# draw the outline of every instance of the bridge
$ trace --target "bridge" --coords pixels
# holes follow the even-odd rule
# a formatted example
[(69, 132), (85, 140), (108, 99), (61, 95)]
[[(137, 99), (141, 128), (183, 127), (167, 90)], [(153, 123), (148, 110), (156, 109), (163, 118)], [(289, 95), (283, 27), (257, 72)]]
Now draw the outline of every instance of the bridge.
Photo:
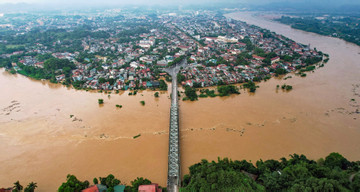
[(171, 100), (170, 115), (169, 136), (169, 140), (168, 163), (168, 168), (167, 187), (167, 191), (172, 192), (178, 192), (181, 183), (180, 164), (180, 158), (179, 135), (179, 109), (178, 102), (177, 79), (177, 74), (179, 71), (181, 66), (185, 66), (186, 64), (185, 58), (180, 64), (174, 67), (165, 70), (172, 76), (172, 87)]

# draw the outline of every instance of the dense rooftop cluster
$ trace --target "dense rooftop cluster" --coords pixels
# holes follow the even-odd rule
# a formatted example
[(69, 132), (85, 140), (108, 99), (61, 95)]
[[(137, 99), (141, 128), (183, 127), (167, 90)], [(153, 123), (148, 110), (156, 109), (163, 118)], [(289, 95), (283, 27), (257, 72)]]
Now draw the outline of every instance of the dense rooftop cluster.
[(0, 54), (1, 60), (1, 65), (11, 68), (16, 72), (38, 79), (49, 79), (53, 82), (61, 82), (68, 85), (72, 84), (76, 88), (118, 90), (156, 88), (165, 83), (159, 80), (167, 75), (161, 69), (178, 63), (183, 59), (187, 59), (189, 65), (181, 70), (180, 83), (191, 87), (201, 87), (253, 81), (269, 78), (274, 74), (283, 74), (305, 66), (313, 64), (322, 60), (322, 53), (267, 30), (238, 21), (232, 20), (210, 11), (185, 11), (178, 13), (170, 13), (137, 15), (131, 12), (119, 12), (113, 10), (102, 15), (70, 16), (35, 17), (28, 22), (15, 22), (18, 16), (2, 18), (1, 23), (11, 22), (2, 25)]
[(316, 63), (322, 60), (322, 53), (310, 48), (310, 46), (299, 44), (285, 37), (257, 27), (248, 25), (242, 22), (220, 17), (214, 16), (210, 19), (199, 16), (192, 17), (190, 16), (185, 18), (177, 19), (174, 22), (176, 26), (187, 34), (191, 35), (203, 45), (198, 47), (196, 51), (192, 53), (189, 59), (190, 66), (181, 71), (183, 78), (182, 84), (190, 86), (203, 87), (222, 84), (240, 83), (246, 81), (255, 81), (268, 78), (272, 75), (281, 74), (293, 71), (302, 67)]

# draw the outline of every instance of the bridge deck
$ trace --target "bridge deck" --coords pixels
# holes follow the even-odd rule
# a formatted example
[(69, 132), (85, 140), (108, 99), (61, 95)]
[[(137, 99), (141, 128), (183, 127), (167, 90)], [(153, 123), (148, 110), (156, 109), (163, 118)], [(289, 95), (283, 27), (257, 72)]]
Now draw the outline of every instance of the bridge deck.
[(174, 68), (171, 75), (172, 75), (173, 80), (172, 81), (172, 94), (170, 112), (169, 138), (169, 142), (168, 165), (168, 172), (167, 187), (167, 191), (172, 192), (178, 192), (179, 190), (181, 178), (180, 172), (180, 168), (179, 133), (179, 109), (178, 105), (177, 84), (176, 71)]

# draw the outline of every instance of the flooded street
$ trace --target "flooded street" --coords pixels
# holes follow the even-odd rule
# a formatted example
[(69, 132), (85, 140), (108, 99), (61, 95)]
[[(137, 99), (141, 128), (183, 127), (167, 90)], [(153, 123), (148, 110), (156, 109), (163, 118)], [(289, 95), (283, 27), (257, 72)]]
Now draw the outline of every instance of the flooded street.
[[(94, 177), (103, 176), (112, 173), (124, 183), (128, 183), (137, 177), (145, 177), (166, 187), (167, 166), (169, 113), (170, 107), (169, 91), (163, 93), (156, 99), (153, 91), (143, 91), (134, 96), (128, 96), (128, 92), (106, 94), (94, 92), (79, 91), (41, 81), (35, 81), (20, 75), (12, 75), (0, 68), (0, 152), (4, 155), (0, 156), (0, 187), (6, 187), (18, 180), (24, 185), (32, 181), (38, 182), (39, 192), (56, 191), (68, 174), (75, 174), (79, 179), (92, 181)], [(330, 60), (325, 66), (307, 74), (305, 78), (289, 74), (292, 78), (285, 80), (279, 78), (260, 83), (254, 95), (242, 90), (240, 95), (234, 95), (229, 97), (201, 98), (197, 102), (180, 101), (180, 133), (182, 173), (186, 175), (189, 166), (203, 159), (215, 160), (219, 157), (228, 157), (232, 159), (263, 160), (271, 158), (278, 159), (293, 153), (301, 153), (312, 159), (324, 157), (331, 152), (339, 152), (350, 160), (360, 160), (360, 114), (355, 112), (360, 109), (360, 47), (342, 40), (292, 29), (288, 26), (254, 17), (247, 13), (233, 13), (226, 16), (262, 27), (283, 35), (303, 44), (308, 44), (330, 55)], [(285, 83), (293, 86), (293, 90), (286, 92), (276, 89), (276, 85), (281, 85)], [(98, 99), (104, 99), (104, 105), (98, 105)], [(121, 109), (115, 108), (116, 104), (123, 105)], [(141, 100), (146, 102), (145, 107), (140, 104)], [(139, 139), (132, 138), (141, 133)]]

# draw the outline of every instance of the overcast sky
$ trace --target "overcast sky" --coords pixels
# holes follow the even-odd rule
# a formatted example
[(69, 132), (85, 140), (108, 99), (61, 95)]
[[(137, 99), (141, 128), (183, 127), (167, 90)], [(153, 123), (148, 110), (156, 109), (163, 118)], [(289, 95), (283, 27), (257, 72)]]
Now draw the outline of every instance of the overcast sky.
[(275, 2), (285, 2), (308, 3), (314, 2), (318, 3), (333, 4), (360, 4), (360, 0), (0, 0), (0, 3), (22, 3), (20, 2), (29, 3), (47, 3), (45, 4), (54, 3), (61, 3), (70, 4), (74, 3), (79, 4), (79, 3), (98, 4), (140, 4), (173, 4), (171, 3), (178, 4), (181, 2), (181, 4), (196, 3), (204, 3), (219, 2), (224, 3), (228, 2), (237, 3), (263, 4)]
[[(18, 3), (22, 2), (29, 3), (51, 3), (55, 2), (66, 3), (93, 3), (91, 4), (98, 3), (112, 3), (110, 4), (117, 3), (131, 4), (133, 3), (142, 4), (140, 3), (152, 4), (165, 3), (165, 2), (169, 3), (174, 2), (172, 3), (186, 2), (184, 3), (195, 2), (192, 0), (179, 0), (181, 1), (175, 0), (0, 0), (0, 3)], [(210, 0), (204, 1), (206, 0), (201, 0), (199, 1), (207, 2), (211, 1), (216, 2), (214, 1), (221, 2), (220, 0)], [(239, 2), (242, 1), (249, 1), (247, 0), (239, 0)], [(228, 0), (230, 1), (232, 1), (233, 0)], [(196, 2), (200, 0), (195, 1)]]

